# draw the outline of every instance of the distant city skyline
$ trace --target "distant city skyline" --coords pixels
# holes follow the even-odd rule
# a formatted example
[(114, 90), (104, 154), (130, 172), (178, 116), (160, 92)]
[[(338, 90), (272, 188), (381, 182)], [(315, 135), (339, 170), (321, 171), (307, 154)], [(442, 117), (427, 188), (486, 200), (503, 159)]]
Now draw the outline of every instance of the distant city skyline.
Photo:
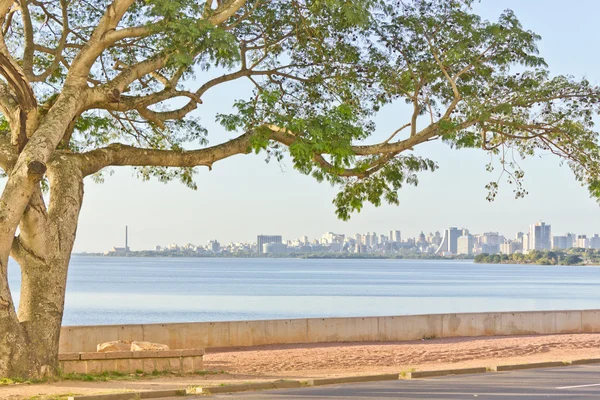
[(569, 233), (562, 235), (552, 235), (551, 224), (542, 221), (531, 223), (525, 233), (520, 231), (511, 236), (492, 231), (475, 233), (464, 227), (460, 228), (450, 227), (441, 232), (437, 230), (426, 235), (423, 230), (417, 237), (403, 237), (400, 230), (391, 229), (388, 234), (373, 232), (347, 234), (328, 231), (315, 238), (310, 238), (306, 235), (299, 238), (284, 238), (280, 235), (256, 235), (256, 242), (240, 242), (220, 243), (217, 239), (209, 241), (207, 245), (200, 245), (189, 242), (185, 244), (171, 243), (165, 246), (158, 245), (154, 248), (131, 252), (127, 247), (114, 247), (103, 254), (110, 256), (140, 255), (149, 257), (156, 256), (200, 257), (250, 257), (261, 256), (294, 257), (307, 255), (348, 256), (352, 254), (381, 257), (427, 257), (431, 256), (452, 257), (471, 257), (482, 254), (498, 254), (511, 255), (515, 253), (526, 254), (534, 250), (538, 251), (565, 250), (574, 248), (600, 250), (600, 235), (596, 233), (592, 235)]
[[(461, 254), (470, 254), (473, 247), (473, 237), (483, 237), (483, 243), (488, 243), (489, 237), (494, 236), (491, 243), (498, 252), (511, 253), (515, 251), (544, 250), (555, 248), (582, 247), (600, 247), (600, 240), (596, 232), (575, 232), (571, 230), (563, 232), (553, 232), (550, 224), (543, 221), (535, 221), (526, 227), (511, 234), (492, 229), (487, 229), (480, 232), (471, 231), (466, 226), (438, 229), (431, 231), (422, 230), (416, 235), (404, 235), (400, 229), (391, 229), (379, 232), (375, 231), (357, 232), (352, 233), (327, 231), (318, 236), (303, 235), (296, 237), (287, 237), (276, 234), (259, 234), (255, 236), (256, 240), (240, 241), (220, 240), (214, 237), (205, 244), (192, 241), (174, 242), (154, 245), (148, 248), (137, 248), (132, 251), (149, 251), (182, 248), (201, 247), (214, 252), (218, 252), (226, 246), (230, 246), (236, 244), (242, 246), (255, 246), (253, 250), (260, 254), (270, 252), (262, 250), (264, 245), (293, 244), (297, 246), (304, 244), (317, 244), (346, 243), (355, 240), (368, 246), (379, 243), (388, 242), (410, 242), (414, 243), (427, 242), (433, 245), (432, 240), (433, 236), (439, 239), (434, 245), (436, 253)], [(118, 243), (112, 247), (113, 252), (129, 251), (128, 243), (127, 226), (125, 226), (125, 247), (119, 247)], [(512, 244), (512, 242), (519, 243), (519, 247), (506, 247), (500, 251), (502, 244)]]

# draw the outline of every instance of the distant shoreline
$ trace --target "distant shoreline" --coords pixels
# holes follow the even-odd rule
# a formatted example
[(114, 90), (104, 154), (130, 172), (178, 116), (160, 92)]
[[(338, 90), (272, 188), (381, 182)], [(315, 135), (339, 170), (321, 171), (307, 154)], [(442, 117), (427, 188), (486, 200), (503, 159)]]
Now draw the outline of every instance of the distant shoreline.
[(564, 250), (532, 250), (525, 254), (515, 253), (510, 255), (504, 254), (480, 254), (475, 257), (474, 262), (478, 264), (512, 264), (535, 265), (542, 265), (551, 266), (555, 265), (568, 266), (593, 266), (600, 265), (600, 250), (594, 249), (573, 248)]
[(108, 254), (98, 253), (73, 253), (73, 255), (80, 256), (111, 257), (123, 257), (156, 258), (160, 257), (171, 258), (250, 258), (254, 259), (258, 258), (265, 259), (384, 259), (435, 260), (473, 260), (475, 256), (467, 256), (463, 255), (450, 257), (446, 256), (438, 256), (427, 254), (422, 255), (380, 254), (364, 254), (342, 253), (309, 254), (295, 253), (268, 255), (261, 255), (254, 253), (228, 254), (199, 254), (176, 252), (164, 252), (142, 251), (140, 252), (135, 252)]

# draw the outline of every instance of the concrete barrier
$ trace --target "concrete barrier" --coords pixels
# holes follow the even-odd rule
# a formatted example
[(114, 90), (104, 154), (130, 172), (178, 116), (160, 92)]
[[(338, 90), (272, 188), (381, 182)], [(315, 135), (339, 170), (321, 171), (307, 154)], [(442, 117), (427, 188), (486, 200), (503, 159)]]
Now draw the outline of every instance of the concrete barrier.
[(198, 394), (208, 395), (224, 393), (228, 393), (252, 391), (263, 390), (278, 389), (299, 388), (305, 386), (299, 381), (279, 381), (275, 382), (254, 383), (235, 385), (216, 386), (206, 387), (197, 387), (194, 392)]
[(510, 371), (526, 369), (546, 368), (557, 367), (562, 367), (567, 366), (571, 364), (571, 362), (542, 362), (540, 363), (517, 364), (509, 365), (499, 365), (495, 367), (495, 371), (498, 372)]
[(446, 376), (453, 375), (474, 374), (483, 373), (487, 373), (487, 368), (483, 367), (476, 367), (474, 368), (467, 368), (449, 369), (443, 370), (423, 371), (407, 372), (405, 375), (405, 379), (412, 379), (425, 378)]
[(498, 312), (488, 313), (468, 313), (371, 317), (320, 318), (217, 322), (82, 326), (66, 326), (61, 329), (60, 353), (83, 352), (94, 352), (97, 344), (118, 339), (151, 341), (169, 345), (171, 349), (232, 347), (274, 344), (374, 341), (389, 342), (449, 337), (576, 333), (589, 333), (600, 332), (600, 310), (575, 310), (571, 311)]
[(187, 373), (203, 370), (203, 361), (204, 349), (186, 349), (182, 350), (156, 351), (148, 351), (98, 352), (90, 352), (68, 353), (59, 354), (59, 364), (63, 373), (98, 374), (105, 372), (117, 372), (131, 374), (140, 371), (151, 373), (155, 371), (166, 371), (178, 373)]

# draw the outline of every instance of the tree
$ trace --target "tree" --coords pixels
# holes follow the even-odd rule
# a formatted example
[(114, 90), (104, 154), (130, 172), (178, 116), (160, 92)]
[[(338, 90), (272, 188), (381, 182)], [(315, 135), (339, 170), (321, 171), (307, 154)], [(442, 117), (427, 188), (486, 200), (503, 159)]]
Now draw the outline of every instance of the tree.
[[(398, 204), (398, 190), (405, 184), (417, 185), (417, 172), (436, 169), (435, 162), (409, 153), (416, 146), (439, 139), (456, 148), (479, 148), (495, 157), (518, 198), (527, 193), (522, 185), (523, 174), (512, 154), (529, 157), (539, 150), (552, 152), (568, 164), (593, 197), (600, 197), (598, 145), (591, 118), (597, 112), (599, 88), (567, 76), (551, 76), (535, 45), (539, 37), (523, 28), (510, 10), (502, 14), (497, 22), (487, 22), (471, 12), (469, 0), (419, 0), (400, 2), (377, 0), (178, 0), (0, 0), (0, 123), (0, 166), (7, 178), (0, 200), (0, 375), (37, 377), (55, 372), (67, 274), (86, 177), (100, 178), (107, 167), (134, 166), (143, 179), (178, 180), (195, 189), (193, 171), (201, 165), (210, 168), (215, 162), (238, 154), (263, 153), (270, 159), (290, 158), (296, 170), (341, 188), (334, 201), (339, 218), (346, 219), (368, 202), (378, 206), (382, 201)], [(235, 112), (217, 117), (225, 128), (238, 134), (233, 140), (205, 147), (207, 133), (194, 114), (207, 90), (218, 90), (237, 78), (251, 81), (256, 90), (234, 104)], [(370, 118), (382, 105), (403, 101), (410, 107), (413, 116), (381, 143), (362, 144), (375, 130)], [(21, 301), (16, 311), (8, 285), (6, 266), (11, 255), (22, 270)], [(488, 185), (490, 201), (495, 197), (499, 180)]]

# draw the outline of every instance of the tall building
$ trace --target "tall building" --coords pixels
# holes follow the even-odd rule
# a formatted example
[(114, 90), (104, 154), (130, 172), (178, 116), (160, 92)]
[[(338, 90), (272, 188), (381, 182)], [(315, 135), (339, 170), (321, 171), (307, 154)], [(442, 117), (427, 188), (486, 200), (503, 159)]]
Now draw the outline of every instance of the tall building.
[(438, 246), (440, 245), (442, 241), (442, 237), (439, 231), (436, 231), (432, 241), (432, 244)]
[(551, 249), (551, 226), (544, 223), (540, 221), (530, 226), (530, 235), (529, 239), (530, 243), (530, 248), (534, 250), (547, 250)]
[(401, 231), (399, 230), (390, 230), (390, 234), (389, 239), (390, 242), (401, 242)]
[(530, 245), (530, 234), (523, 234), (522, 237), (522, 252), (525, 253), (529, 252), (532, 249)]
[(568, 243), (567, 236), (552, 236), (551, 248), (554, 249), (566, 249), (571, 247), (570, 243), (568, 246)]
[(468, 234), (466, 235), (460, 236), (457, 240), (457, 253), (455, 254), (462, 254), (469, 255), (473, 253), (474, 243), (474, 238), (472, 235)]
[(282, 243), (282, 236), (278, 235), (258, 235), (257, 238), (257, 250), (258, 254), (263, 254), (264, 252), (263, 245), (269, 243)]
[(589, 244), (590, 244), (589, 240), (586, 235), (577, 235), (576, 243), (575, 247), (579, 248), (583, 248), (585, 249), (590, 247)]
[(287, 252), (287, 245), (283, 243), (281, 241), (279, 242), (272, 242), (264, 243), (262, 247), (262, 253), (265, 254), (282, 254)]
[(487, 232), (482, 235), (480, 244), (487, 246), (482, 246), (487, 249), (486, 253), (487, 252), (491, 254), (500, 252), (500, 245), (502, 241), (500, 236), (498, 232)]
[(371, 239), (372, 237), (370, 233), (368, 232), (367, 234), (363, 236), (363, 243), (367, 248), (371, 247), (372, 244)]
[(594, 234), (594, 236), (589, 239), (589, 242), (590, 248), (595, 249), (600, 249), (600, 237), (598, 234)]
[(208, 242), (208, 250), (209, 250), (213, 252), (219, 252), (220, 250), (220, 244), (217, 240), (213, 240)]
[(388, 242), (388, 238), (383, 234), (382, 233), (379, 237), (379, 243), (383, 245), (384, 244)]
[(345, 235), (343, 234), (337, 234), (332, 232), (328, 232), (322, 235), (322, 242), (326, 244), (339, 243), (343, 243), (345, 239)]
[(516, 233), (516, 237), (515, 235), (516, 241), (523, 243), (522, 242), (524, 234), (523, 232), (520, 232)]
[(521, 243), (517, 241), (511, 241), (505, 240), (504, 242), (500, 244), (500, 251), (501, 253), (509, 255), (514, 253), (521, 249)]
[(567, 233), (567, 248), (570, 248), (575, 247), (576, 243), (576, 235), (573, 233)]
[(378, 245), (378, 237), (376, 233), (374, 231), (371, 236), (371, 244), (373, 247), (377, 247)]
[(454, 227), (452, 227), (444, 231), (444, 236), (440, 245), (436, 251), (436, 253), (441, 253), (448, 252), (453, 254), (457, 254), (458, 246), (458, 238), (463, 235), (463, 230), (458, 229)]

